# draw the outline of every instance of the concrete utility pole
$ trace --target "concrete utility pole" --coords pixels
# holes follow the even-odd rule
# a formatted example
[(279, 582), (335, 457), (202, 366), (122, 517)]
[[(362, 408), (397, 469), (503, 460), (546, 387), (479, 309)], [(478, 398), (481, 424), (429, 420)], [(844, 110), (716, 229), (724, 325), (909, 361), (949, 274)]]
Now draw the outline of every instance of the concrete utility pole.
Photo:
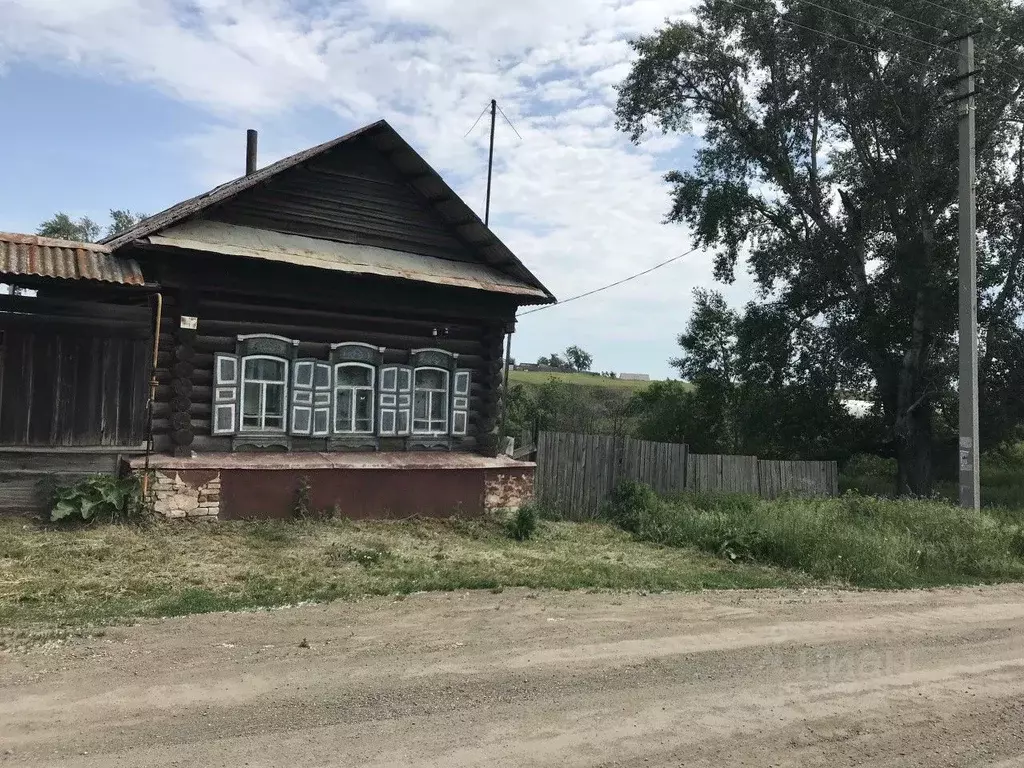
[(960, 199), (959, 220), (959, 496), (961, 507), (980, 509), (978, 378), (977, 270), (976, 259), (976, 220), (975, 55), (973, 34), (969, 33), (960, 39), (958, 107), (960, 159), (959, 186)]

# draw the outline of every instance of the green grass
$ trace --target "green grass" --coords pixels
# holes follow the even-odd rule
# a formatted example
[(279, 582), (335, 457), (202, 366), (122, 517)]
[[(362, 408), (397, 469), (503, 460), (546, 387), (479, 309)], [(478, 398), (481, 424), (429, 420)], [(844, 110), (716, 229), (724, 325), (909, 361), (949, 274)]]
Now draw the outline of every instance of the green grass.
[(652, 382), (636, 381), (630, 381), (575, 372), (561, 372), (517, 371), (513, 370), (508, 372), (510, 382), (515, 383), (538, 386), (543, 384), (552, 379), (565, 383), (606, 388), (621, 389), (636, 391), (647, 387)]
[(806, 577), (775, 568), (737, 564), (705, 553), (638, 542), (611, 525), (541, 521), (529, 541), (512, 541), (501, 521), (317, 522), (285, 522), (200, 524), (100, 525), (76, 529), (40, 527), (22, 520), (0, 519), (0, 647), (73, 634), (85, 627), (135, 619), (432, 590), (520, 587), (561, 589), (672, 590), (800, 585), (810, 583)]
[(902, 588), (1024, 580), (1024, 512), (1007, 510), (973, 512), (940, 501), (883, 499), (850, 494), (836, 499), (784, 499), (768, 501), (752, 497), (689, 495), (666, 500), (641, 495), (625, 499), (613, 513), (642, 540), (674, 547), (693, 547), (738, 561), (779, 567), (822, 581), (874, 588)]

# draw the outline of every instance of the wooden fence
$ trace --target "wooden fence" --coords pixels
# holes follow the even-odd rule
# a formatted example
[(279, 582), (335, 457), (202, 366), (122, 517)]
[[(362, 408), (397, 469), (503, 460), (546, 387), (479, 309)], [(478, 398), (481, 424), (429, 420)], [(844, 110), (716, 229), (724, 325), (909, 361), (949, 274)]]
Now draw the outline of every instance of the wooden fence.
[(806, 496), (834, 496), (838, 494), (838, 469), (835, 461), (788, 461), (760, 460), (755, 456), (689, 454), (686, 445), (648, 442), (613, 436), (542, 432), (538, 435), (535, 495), (539, 503), (560, 511), (572, 519), (587, 519), (596, 517), (609, 493), (620, 483), (627, 480), (643, 482), (660, 493), (694, 491), (749, 493), (772, 499), (788, 493)]
[(632, 480), (645, 483), (661, 493), (673, 493), (685, 490), (687, 447), (681, 444), (653, 443), (615, 436), (541, 432), (538, 437), (535, 494), (538, 502), (573, 518), (584, 519), (596, 517), (605, 498), (621, 481)]

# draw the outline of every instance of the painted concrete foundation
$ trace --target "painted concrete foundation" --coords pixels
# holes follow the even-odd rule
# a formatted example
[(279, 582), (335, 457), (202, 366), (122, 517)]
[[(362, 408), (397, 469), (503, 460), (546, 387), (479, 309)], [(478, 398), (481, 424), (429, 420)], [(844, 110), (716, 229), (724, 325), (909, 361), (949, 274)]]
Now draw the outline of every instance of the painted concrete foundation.
[[(168, 518), (213, 520), (248, 519), (285, 519), (294, 516), (301, 489), (311, 511), (327, 511), (354, 519), (389, 519), (413, 517), (476, 517), (500, 510), (515, 510), (532, 500), (535, 464), (502, 457), (492, 458), (461, 454), (351, 454), (208, 454), (191, 458), (151, 457), (150, 499), (155, 512)], [(139, 471), (138, 461), (128, 464), (133, 471)]]

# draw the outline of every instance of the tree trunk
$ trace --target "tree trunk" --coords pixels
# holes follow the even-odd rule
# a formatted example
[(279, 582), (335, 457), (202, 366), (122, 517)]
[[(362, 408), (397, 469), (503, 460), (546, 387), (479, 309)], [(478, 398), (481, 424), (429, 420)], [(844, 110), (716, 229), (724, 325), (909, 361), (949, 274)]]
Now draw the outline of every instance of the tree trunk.
[(927, 402), (920, 404), (908, 414), (901, 414), (896, 432), (896, 453), (898, 468), (897, 490), (900, 495), (925, 496), (931, 495), (933, 487), (933, 470), (931, 408)]

